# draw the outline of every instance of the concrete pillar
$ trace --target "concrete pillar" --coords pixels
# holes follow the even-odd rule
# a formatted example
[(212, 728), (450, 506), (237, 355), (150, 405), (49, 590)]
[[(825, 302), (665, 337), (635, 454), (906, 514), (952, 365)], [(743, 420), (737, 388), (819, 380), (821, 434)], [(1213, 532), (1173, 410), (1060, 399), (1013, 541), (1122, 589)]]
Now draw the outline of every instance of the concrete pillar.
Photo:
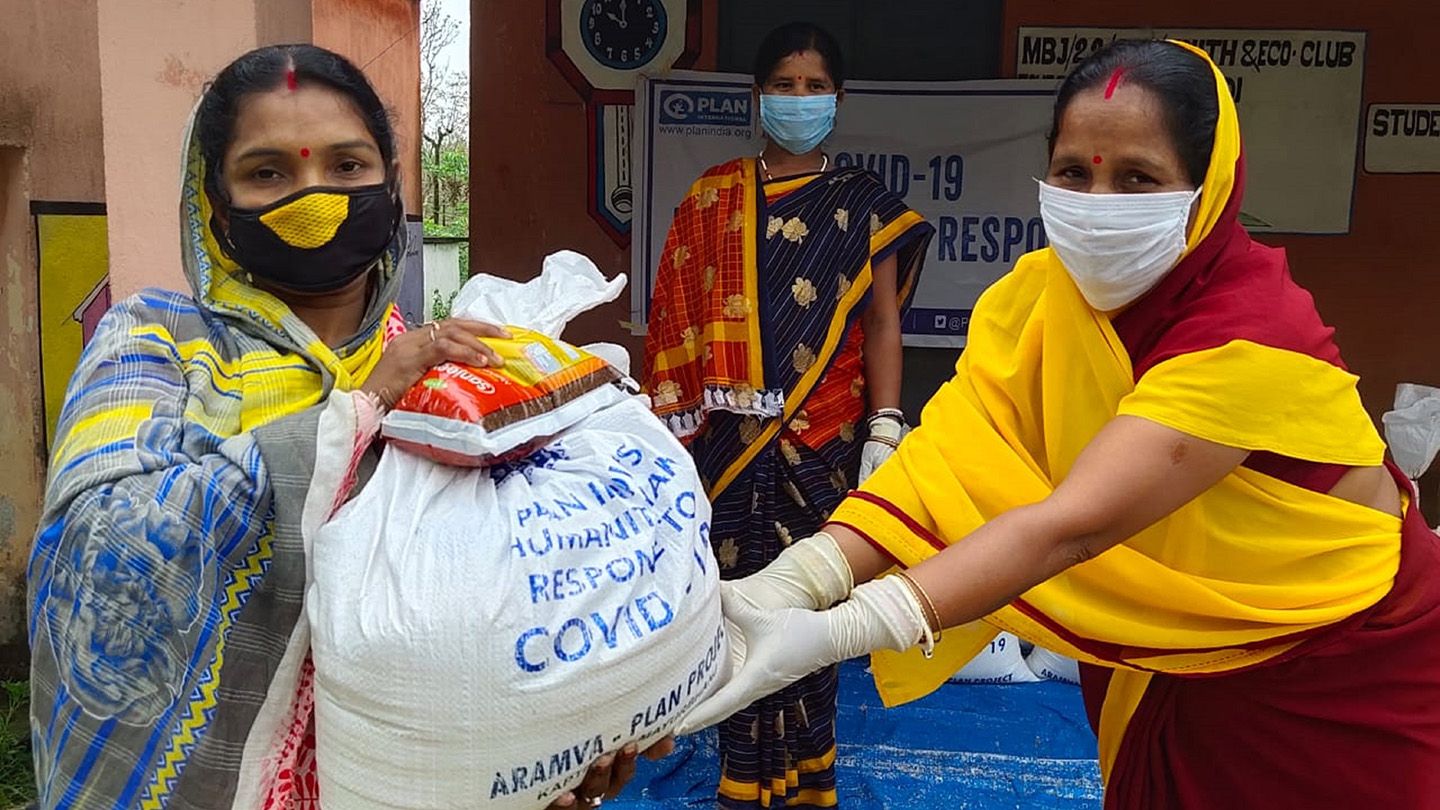
[(99, 47), (111, 290), (116, 301), (148, 285), (188, 290), (180, 263), (178, 207), (181, 151), (184, 125), (206, 82), (237, 56), (259, 45), (310, 39), (310, 0), (107, 0), (99, 4)]
[[(40, 513), (46, 458), (41, 341), (40, 297), (43, 284), (37, 271), (36, 232), (30, 204), (37, 201), (99, 203), (103, 198), (103, 170), (95, 0), (70, 0), (60, 3), (31, 0), (0, 0), (0, 73), (0, 410), (4, 427), (0, 431), (0, 651), (0, 678), (22, 676), (28, 659), (24, 652), (24, 570)], [(67, 376), (73, 366), (53, 371), (59, 377)]]
[(28, 202), (26, 149), (0, 146), (0, 291), (0, 378), (0, 414), (4, 414), (5, 429), (0, 431), (0, 470), (4, 470), (4, 485), (0, 487), (0, 677), (13, 677), (18, 673), (7, 670), (4, 649), (22, 642), (25, 592), (23, 574), (40, 507), (44, 477), (44, 426), (40, 395), (41, 377), (37, 316), (39, 303), (34, 257), (28, 229)]

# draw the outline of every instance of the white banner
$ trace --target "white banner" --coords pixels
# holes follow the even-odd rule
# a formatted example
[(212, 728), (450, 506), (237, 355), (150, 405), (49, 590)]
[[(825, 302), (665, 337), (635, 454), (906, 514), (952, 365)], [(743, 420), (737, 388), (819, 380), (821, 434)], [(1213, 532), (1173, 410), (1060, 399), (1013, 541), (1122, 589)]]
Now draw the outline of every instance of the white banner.
[(1016, 76), (1027, 78), (1057, 80), (1087, 56), (1117, 38), (1176, 38), (1205, 49), (1227, 78), (1240, 113), (1248, 174), (1242, 221), (1252, 232), (1323, 234), (1343, 234), (1349, 232), (1359, 131), (1366, 36), (1363, 32), (1286, 30), (1130, 29), (1069, 27), (1022, 27), (1018, 30)]
[(1372, 104), (1369, 109), (1364, 156), (1364, 170), (1371, 173), (1440, 173), (1440, 104)]
[[(1045, 134), (1050, 122), (1053, 83), (1008, 80), (946, 83), (848, 82), (835, 133), (825, 148), (837, 166), (861, 165), (873, 170), (936, 228), (913, 306), (903, 325), (906, 346), (962, 347), (971, 309), (980, 293), (1009, 269), (1021, 254), (1044, 245), (1035, 178), (1043, 176), (1046, 164)], [(644, 333), (655, 270), (675, 209), (693, 181), (709, 167), (759, 150), (758, 125), (749, 76), (698, 72), (677, 72), (642, 80), (636, 92), (634, 156), (636, 198), (632, 258), (632, 318), (637, 333)]]

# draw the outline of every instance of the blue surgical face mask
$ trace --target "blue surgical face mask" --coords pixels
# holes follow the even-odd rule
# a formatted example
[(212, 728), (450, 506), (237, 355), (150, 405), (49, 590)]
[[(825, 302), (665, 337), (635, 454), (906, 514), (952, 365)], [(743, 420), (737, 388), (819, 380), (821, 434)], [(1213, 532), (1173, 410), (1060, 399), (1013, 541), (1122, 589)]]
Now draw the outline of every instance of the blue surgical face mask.
[(760, 115), (763, 130), (775, 144), (795, 155), (806, 155), (820, 145), (834, 128), (837, 104), (836, 94), (816, 95), (789, 95), (761, 94), (760, 99)]

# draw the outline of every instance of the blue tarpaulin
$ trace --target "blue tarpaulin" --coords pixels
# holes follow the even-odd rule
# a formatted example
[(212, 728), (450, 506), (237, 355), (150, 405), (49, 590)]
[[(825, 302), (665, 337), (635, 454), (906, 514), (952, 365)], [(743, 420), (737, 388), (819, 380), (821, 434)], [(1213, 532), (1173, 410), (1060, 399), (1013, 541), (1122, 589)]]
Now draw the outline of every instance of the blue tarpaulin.
[[(1078, 687), (1053, 682), (1007, 685), (948, 685), (922, 701), (891, 709), (884, 709), (862, 662), (850, 662), (842, 668), (838, 730), (838, 785), (841, 807), (850, 810), (907, 810), (914, 808), (997, 810), (1099, 810), (1101, 794), (1095, 739), (1087, 723)], [(641, 762), (635, 779), (619, 800), (604, 805), (611, 810), (675, 810), (713, 806), (719, 766), (715, 735), (711, 732), (678, 740), (676, 753), (660, 763)]]

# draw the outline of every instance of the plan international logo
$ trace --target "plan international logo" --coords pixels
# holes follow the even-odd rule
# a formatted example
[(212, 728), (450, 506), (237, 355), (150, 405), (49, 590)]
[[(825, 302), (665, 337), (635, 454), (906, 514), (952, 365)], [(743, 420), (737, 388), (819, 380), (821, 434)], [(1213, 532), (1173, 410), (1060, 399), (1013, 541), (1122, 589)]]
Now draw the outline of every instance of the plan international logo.
[(748, 91), (666, 90), (661, 93), (659, 101), (659, 121), (662, 126), (690, 126), (750, 128), (752, 119), (752, 96)]

